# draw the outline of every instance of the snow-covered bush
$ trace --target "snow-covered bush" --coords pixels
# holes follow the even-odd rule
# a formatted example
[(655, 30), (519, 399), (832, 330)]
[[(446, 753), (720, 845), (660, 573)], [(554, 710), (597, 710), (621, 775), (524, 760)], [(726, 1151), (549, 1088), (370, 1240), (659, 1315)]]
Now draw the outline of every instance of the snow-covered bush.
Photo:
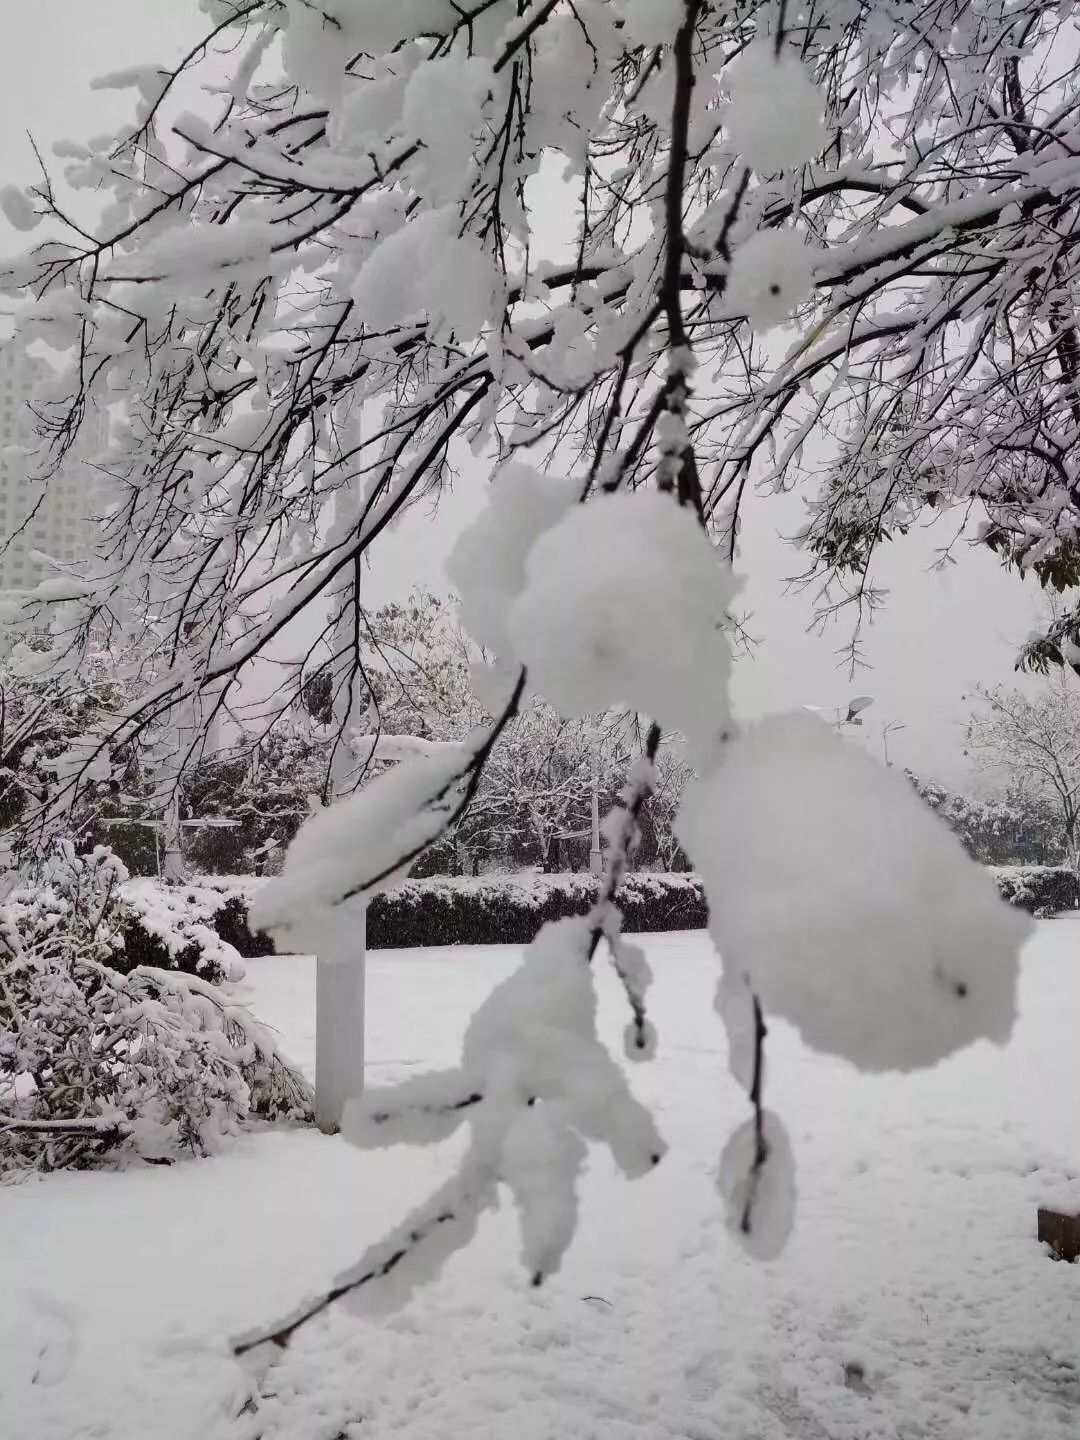
[(127, 971), (142, 966), (188, 973), (213, 983), (240, 980), (245, 972), (241, 956), (219, 927), (216, 916), (227, 902), (220, 890), (201, 883), (170, 883), (144, 877), (127, 881), (122, 888), (122, 948), (113, 959), (114, 967)]
[(993, 872), (1000, 895), (1010, 904), (1037, 916), (1049, 916), (1080, 908), (1080, 879), (1071, 867), (1041, 866), (995, 866)]
[(306, 1119), (311, 1109), (307, 1085), (276, 1052), (272, 1039), (248, 1012), (202, 981), (142, 966), (123, 976), (113, 964), (122, 947), (123, 907), (117, 895), (125, 876), (121, 865), (105, 850), (80, 858), (69, 844), (61, 846), (34, 888), (15, 892), (0, 909), (0, 1171), (94, 1165), (128, 1156), (163, 1162), (182, 1153), (207, 1154), (250, 1117)]

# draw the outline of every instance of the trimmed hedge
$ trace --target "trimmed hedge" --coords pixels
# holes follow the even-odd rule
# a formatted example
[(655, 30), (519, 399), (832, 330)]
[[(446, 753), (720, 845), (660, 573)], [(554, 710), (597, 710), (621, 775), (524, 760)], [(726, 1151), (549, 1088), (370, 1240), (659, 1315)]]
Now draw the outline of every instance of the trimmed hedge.
[(1029, 867), (994, 867), (994, 875), (1001, 895), (1006, 901), (1035, 915), (1046, 916), (1080, 907), (1080, 879), (1070, 868), (1033, 866)]
[[(597, 896), (597, 881), (589, 874), (481, 877), (474, 879), (436, 877), (406, 882), (371, 899), (367, 912), (367, 944), (373, 949), (418, 948), (437, 945), (528, 944), (546, 921), (585, 914)], [(228, 969), (228, 956), (248, 958), (275, 953), (271, 936), (249, 931), (247, 917), (250, 898), (259, 881), (204, 877), (196, 884), (161, 888), (164, 906), (144, 889), (160, 882), (139, 881), (138, 908), (142, 913), (126, 928), (123, 968), (144, 964), (187, 970), (217, 979)], [(618, 895), (626, 932), (633, 933), (699, 929), (707, 924), (707, 909), (702, 884), (696, 875), (638, 872), (627, 875)], [(992, 870), (1002, 898), (1038, 916), (1080, 908), (1080, 881), (1071, 870), (1060, 867), (1005, 867)], [(222, 948), (205, 943), (213, 935)], [(171, 923), (162, 925), (163, 909)]]
[[(527, 944), (547, 921), (586, 913), (597, 897), (597, 879), (588, 875), (514, 878), (409, 881), (372, 899), (367, 910), (367, 940), (373, 950), (455, 944)], [(629, 874), (619, 891), (619, 902), (626, 932), (653, 932), (703, 928), (708, 914), (701, 882), (695, 876), (642, 873)]]
[[(367, 909), (367, 943), (373, 950), (461, 944), (527, 944), (547, 921), (586, 913), (597, 896), (597, 880), (590, 874), (461, 878), (438, 877), (405, 883), (372, 898)], [(704, 928), (708, 914), (701, 882), (693, 875), (638, 872), (626, 877), (618, 898), (626, 932), (654, 932)], [(220, 939), (244, 958), (276, 953), (269, 935), (250, 932), (246, 920), (253, 883), (245, 876), (235, 889), (225, 880), (201, 879), (200, 896), (204, 889), (220, 892), (223, 901), (210, 920)], [(177, 897), (189, 887), (176, 887)]]

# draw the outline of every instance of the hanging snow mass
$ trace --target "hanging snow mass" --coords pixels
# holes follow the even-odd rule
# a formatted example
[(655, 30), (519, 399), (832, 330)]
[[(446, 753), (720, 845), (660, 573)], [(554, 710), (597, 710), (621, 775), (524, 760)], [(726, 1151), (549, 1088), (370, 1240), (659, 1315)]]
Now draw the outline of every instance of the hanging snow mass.
[(762, 1138), (765, 1154), (760, 1164), (755, 1164), (758, 1142), (756, 1124), (753, 1118), (746, 1121), (732, 1134), (722, 1154), (716, 1176), (717, 1188), (724, 1202), (727, 1227), (749, 1253), (762, 1260), (772, 1260), (781, 1253), (794, 1227), (796, 1208), (795, 1162), (787, 1132), (779, 1117), (766, 1110), (762, 1118)]
[(440, 834), (461, 794), (460, 783), (471, 757), (465, 747), (447, 746), (444, 752), (404, 760), (332, 806), (317, 811), (303, 824), (288, 849), (283, 871), (256, 894), (251, 907), (252, 926), (281, 936), (298, 948), (316, 953), (350, 952), (355, 941), (355, 923), (345, 899), (384, 888), (405, 877), (416, 854)]
[(812, 289), (814, 254), (798, 232), (789, 229), (757, 230), (735, 251), (728, 276), (727, 298), (732, 306), (745, 314), (753, 327), (762, 331), (790, 320), (795, 309), (807, 299)]
[(778, 57), (768, 41), (753, 44), (731, 68), (728, 84), (730, 97), (725, 116), (730, 146), (751, 168), (768, 175), (796, 167), (816, 158), (825, 144), (824, 99), (801, 62), (794, 55), (782, 51)]
[(526, 557), (539, 536), (554, 525), (577, 500), (579, 492), (567, 481), (544, 474), (523, 463), (509, 462), (496, 473), (489, 490), (487, 505), (475, 521), (461, 533), (445, 563), (446, 573), (461, 599), (461, 621), (475, 641), (504, 659), (512, 659), (513, 649), (506, 628), (508, 610), (524, 585)]
[(745, 974), (767, 1013), (784, 1017), (818, 1050), (846, 1057), (864, 1071), (907, 1070), (929, 1066), (980, 1038), (1004, 1043), (1015, 1019), (1018, 953), (1031, 928), (1030, 918), (1000, 900), (994, 880), (974, 862), (901, 774), (884, 767), (813, 716), (802, 712), (768, 717), (733, 739), (716, 771), (688, 785), (677, 822), (678, 835), (705, 884), (710, 910), (710, 930), (726, 969)]
[(570, 510), (535, 542), (525, 561), (526, 584), (510, 610), (507, 627), (515, 653), (526, 666), (537, 690), (566, 718), (588, 715), (621, 705), (637, 709), (685, 737), (692, 762), (706, 768), (716, 760), (728, 720), (729, 649), (723, 630), (727, 608), (738, 588), (729, 567), (723, 564), (693, 513), (666, 493), (644, 491), (606, 495)]

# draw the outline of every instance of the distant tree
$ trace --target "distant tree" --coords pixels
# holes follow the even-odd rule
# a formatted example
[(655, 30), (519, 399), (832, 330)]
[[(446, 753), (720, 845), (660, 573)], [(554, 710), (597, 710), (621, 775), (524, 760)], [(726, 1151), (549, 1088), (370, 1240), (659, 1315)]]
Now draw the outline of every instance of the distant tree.
[(1047, 802), (1016, 783), (1001, 792), (977, 799), (952, 791), (932, 780), (923, 780), (909, 771), (908, 777), (920, 795), (957, 835), (973, 858), (987, 864), (1057, 864), (1064, 858), (1065, 850), (1060, 821)]
[(675, 832), (675, 823), (684, 789), (694, 773), (679, 745), (665, 742), (659, 749), (654, 763), (655, 781), (652, 792), (640, 818), (641, 838), (637, 855), (640, 864), (663, 871), (688, 870), (689, 863)]
[(1005, 774), (1019, 794), (1029, 795), (1052, 810), (1058, 823), (1068, 863), (1080, 869), (1080, 701), (1064, 671), (1033, 695), (1000, 687), (978, 690), (980, 709), (972, 715), (967, 732), (968, 751), (982, 768)]
[[(140, 682), (132, 676), (129, 658), (101, 646), (91, 649), (79, 670), (67, 673), (39, 672), (32, 663), (39, 648), (32, 645), (19, 664), (9, 658), (0, 664), (0, 831), (15, 858), (52, 847), (62, 834), (83, 850), (107, 843), (133, 873), (151, 873), (156, 867), (157, 838), (154, 829), (134, 822), (144, 814), (154, 787), (149, 754), (152, 736), (144, 733), (99, 752), (94, 765), (84, 765), (84, 758), (138, 692)], [(53, 804), (75, 773), (75, 783), (60, 805)]]

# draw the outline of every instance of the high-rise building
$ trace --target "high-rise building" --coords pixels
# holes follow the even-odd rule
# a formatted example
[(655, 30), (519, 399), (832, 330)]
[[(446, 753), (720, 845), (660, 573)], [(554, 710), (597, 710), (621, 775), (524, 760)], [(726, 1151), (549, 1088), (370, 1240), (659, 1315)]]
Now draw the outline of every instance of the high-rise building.
[(12, 345), (0, 346), (0, 590), (26, 590), (54, 573), (43, 555), (64, 563), (83, 558), (92, 544), (97, 526), (91, 518), (97, 481), (88, 462), (104, 449), (108, 438), (108, 415), (97, 411), (85, 420), (77, 443), (59, 471), (45, 482), (33, 478), (37, 469), (34, 454), (25, 452), (35, 446), (35, 418), (30, 407), (36, 384), (49, 376), (49, 365)]

